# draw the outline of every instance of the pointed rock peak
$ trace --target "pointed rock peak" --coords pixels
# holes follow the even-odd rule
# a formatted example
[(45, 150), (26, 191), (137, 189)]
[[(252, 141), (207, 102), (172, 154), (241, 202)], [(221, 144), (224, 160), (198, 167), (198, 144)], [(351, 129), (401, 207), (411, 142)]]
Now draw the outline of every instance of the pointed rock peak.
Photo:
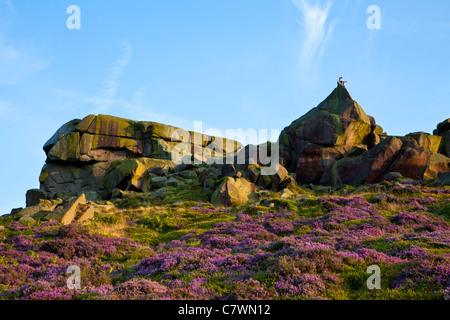
[(329, 99), (336, 99), (342, 101), (353, 101), (353, 100), (350, 94), (345, 86), (339, 85), (338, 85), (327, 98), (326, 100)]
[[(338, 85), (328, 97), (317, 106), (301, 117), (293, 122), (289, 127), (284, 130), (289, 134), (300, 140), (305, 140), (316, 144), (329, 146), (338, 145), (349, 145), (362, 143), (366, 135), (370, 133), (372, 127), (376, 125), (375, 120), (367, 115), (357, 102), (353, 100), (348, 91), (344, 86)], [(352, 136), (357, 131), (362, 131), (357, 134), (356, 139), (347, 139), (348, 134)]]
[[(321, 150), (326, 147), (329, 153), (332, 148), (339, 147), (349, 147), (361, 145), (365, 145), (370, 148), (377, 144), (380, 139), (378, 135), (382, 132), (382, 128), (376, 125), (375, 119), (367, 115), (357, 102), (353, 100), (348, 91), (344, 86), (339, 86), (334, 89), (330, 95), (317, 106), (285, 128), (280, 135), (280, 153), (283, 163), (289, 168), (294, 171), (299, 172), (304, 169), (301, 164), (299, 169), (299, 159), (311, 150)], [(318, 152), (311, 152), (311, 157), (317, 157)], [(318, 181), (322, 177), (317, 177)]]
[(359, 115), (365, 117), (366, 115), (363, 110), (356, 101), (354, 101), (345, 86), (338, 85), (326, 99), (316, 107), (320, 110), (328, 111), (333, 114), (340, 115), (344, 114), (348, 109), (352, 107), (356, 110)]

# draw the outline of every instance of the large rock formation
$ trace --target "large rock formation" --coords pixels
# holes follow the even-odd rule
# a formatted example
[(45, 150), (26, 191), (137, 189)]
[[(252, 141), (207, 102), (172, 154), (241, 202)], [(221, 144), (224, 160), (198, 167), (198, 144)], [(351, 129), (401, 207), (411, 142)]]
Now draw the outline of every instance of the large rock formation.
[(300, 118), (296, 120), (288, 127), (283, 131), (282, 136), (287, 135), (287, 140), (283, 140), (288, 144), (292, 141), (288, 138), (304, 141), (325, 147), (362, 144), (371, 131), (371, 126), (376, 126), (372, 119), (363, 110), (356, 101), (352, 99), (346, 88), (342, 86), (338, 86), (324, 101)]
[(415, 179), (431, 178), (436, 179), (439, 172), (445, 172), (450, 171), (450, 161), (448, 157), (446, 136), (450, 137), (450, 123), (445, 121), (439, 125), (434, 135), (420, 132), (412, 133), (405, 137), (390, 137), (383, 133), (383, 129), (377, 125), (374, 118), (366, 114), (357, 102), (353, 100), (345, 87), (339, 85), (324, 101), (287, 127), (282, 132), (279, 139), (280, 149), (280, 162), (291, 172), (295, 173), (297, 182), (301, 184), (316, 184), (336, 186), (343, 184), (358, 185), (366, 183), (372, 183), (380, 181), (385, 174), (392, 172), (398, 172), (404, 177)]
[[(47, 156), (46, 164), (43, 168), (40, 177), (40, 189), (46, 193), (50, 198), (60, 195), (77, 195), (89, 191), (102, 194), (109, 192), (115, 186), (128, 183), (138, 189), (146, 189), (142, 175), (147, 176), (143, 170), (160, 165), (161, 160), (165, 160), (169, 163), (177, 163), (182, 160), (194, 160), (201, 162), (213, 157), (222, 157), (229, 153), (233, 154), (243, 146), (239, 142), (231, 140), (209, 136), (154, 122), (134, 121), (106, 115), (90, 115), (81, 120), (77, 119), (64, 124), (43, 146)], [(140, 158), (140, 161), (126, 162), (119, 165), (117, 161)], [(121, 169), (113, 172), (111, 166)], [(139, 177), (132, 176), (137, 172)], [(105, 181), (106, 173), (110, 173)]]
[[(113, 197), (122, 191), (151, 192), (166, 188), (183, 186), (183, 179), (194, 180), (207, 189), (215, 188), (217, 178), (229, 176), (215, 191), (212, 201), (219, 205), (232, 205), (247, 201), (249, 194), (260, 188), (276, 191), (297, 184), (310, 184), (332, 186), (365, 184), (378, 182), (386, 178), (402, 177), (419, 180), (426, 179), (442, 179), (442, 174), (450, 171), (450, 118), (439, 124), (433, 135), (418, 131), (401, 137), (388, 136), (372, 117), (366, 114), (359, 104), (353, 100), (345, 87), (339, 85), (324, 101), (282, 131), (277, 143), (269, 142), (256, 146), (243, 146), (236, 141), (209, 136), (154, 122), (135, 121), (104, 115), (90, 115), (81, 120), (77, 119), (64, 124), (44, 145), (47, 159), (40, 176), (40, 190), (30, 190), (27, 194), (27, 206), (37, 206), (44, 199), (66, 199), (84, 194), (88, 201)], [(193, 170), (192, 163), (210, 165), (213, 159), (226, 159), (225, 164), (210, 166), (201, 170)], [(275, 146), (279, 146), (279, 154), (274, 155)], [(228, 159), (234, 159), (234, 164), (228, 163)], [(267, 158), (271, 160), (269, 172)], [(183, 160), (191, 163), (179, 164)], [(254, 153), (256, 147), (259, 151)]]
[(296, 173), (297, 181), (301, 183), (326, 184), (325, 175), (337, 160), (353, 155), (357, 155), (372, 147), (379, 142), (379, 136), (384, 131), (376, 123), (374, 118), (367, 115), (357, 102), (353, 100), (345, 87), (339, 85), (324, 101), (287, 127), (281, 132), (279, 141), (280, 145), (280, 162), (291, 172)]

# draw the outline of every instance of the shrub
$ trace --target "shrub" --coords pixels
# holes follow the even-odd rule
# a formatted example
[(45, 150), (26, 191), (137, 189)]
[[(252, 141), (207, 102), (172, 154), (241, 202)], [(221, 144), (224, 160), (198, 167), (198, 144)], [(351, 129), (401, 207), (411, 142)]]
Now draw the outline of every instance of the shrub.
[(438, 214), (443, 216), (449, 219), (450, 219), (450, 204), (446, 204), (448, 205), (444, 205), (438, 212)]
[(153, 216), (149, 217), (144, 217), (137, 222), (144, 225), (148, 228), (154, 230), (158, 232), (168, 232), (177, 229), (177, 224), (174, 218), (170, 213), (166, 212), (162, 213), (159, 213)]
[(284, 235), (293, 232), (293, 225), (291, 221), (287, 221), (283, 219), (274, 219), (272, 220), (266, 220), (263, 224), (263, 225), (267, 231), (268, 229), (268, 231), (279, 235), (279, 234), (283, 234)]
[(167, 289), (166, 287), (156, 282), (152, 281), (148, 279), (140, 278), (135, 278), (119, 284), (114, 288), (112, 295), (121, 300), (127, 300), (148, 299), (153, 300), (158, 299), (162, 299), (166, 296)]
[(278, 295), (276, 291), (272, 288), (268, 290), (258, 281), (253, 279), (248, 279), (246, 280), (233, 282), (229, 293), (225, 294), (225, 299), (238, 300), (263, 300), (276, 299)]

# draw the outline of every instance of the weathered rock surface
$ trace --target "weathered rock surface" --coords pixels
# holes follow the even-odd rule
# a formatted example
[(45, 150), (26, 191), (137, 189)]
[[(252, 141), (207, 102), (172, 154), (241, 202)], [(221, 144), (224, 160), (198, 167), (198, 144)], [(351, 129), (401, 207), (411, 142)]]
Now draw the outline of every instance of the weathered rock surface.
[[(288, 177), (289, 174), (287, 170), (282, 165), (278, 165), (276, 168), (276, 173), (272, 175), (269, 175), (261, 173), (261, 168), (259, 168), (258, 177), (255, 183), (258, 185), (263, 187), (267, 189), (278, 190), (281, 183), (285, 181)], [(253, 167), (254, 171), (257, 167)], [(249, 176), (252, 176), (251, 172)]]
[(107, 171), (102, 182), (104, 188), (109, 192), (117, 188), (126, 191), (133, 191), (148, 192), (152, 186), (152, 179), (148, 170), (155, 167), (159, 168), (163, 167), (174, 168), (175, 164), (171, 160), (166, 160), (146, 158), (137, 158), (133, 159), (126, 159), (113, 161)]
[(441, 135), (443, 138), (443, 143), (442, 154), (447, 155), (445, 156), (450, 157), (450, 130), (448, 131), (444, 131), (446, 132), (441, 133)]
[(448, 157), (450, 157), (450, 118), (449, 118), (438, 124), (436, 129), (433, 132), (434, 135), (441, 136), (442, 138), (442, 143), (441, 150), (440, 152), (444, 155)]
[(50, 200), (40, 199), (39, 202), (26, 208), (11, 213), (11, 216), (17, 220), (34, 222), (36, 220), (55, 220), (62, 223), (64, 226), (74, 222), (83, 222), (94, 218), (94, 204), (87, 200), (84, 193), (79, 196), (70, 198), (64, 201), (60, 199)]
[(438, 179), (439, 177), (439, 173), (445, 173), (450, 172), (450, 158), (447, 157), (442, 154), (436, 153), (432, 153), (430, 157), (430, 160), (426, 170), (424, 174), (425, 177), (429, 179)]
[(32, 218), (36, 216), (36, 215), (43, 216), (47, 215), (47, 214), (55, 209), (62, 201), (61, 199), (53, 200), (46, 200), (42, 199), (36, 203), (30, 206), (28, 206), (24, 209), (14, 210), (10, 213), (15, 217), (22, 218), (26, 217), (30, 217)]
[(393, 161), (389, 171), (395, 172), (399, 172), (402, 176), (413, 179), (418, 180), (423, 179), (425, 171), (429, 164), (431, 156), (431, 152), (427, 149), (419, 146), (413, 145), (408, 146), (404, 146), (400, 151), (397, 158)]
[(48, 220), (56, 220), (60, 222), (64, 225), (67, 225), (75, 221), (82, 222), (94, 218), (94, 211), (91, 205), (87, 204), (86, 198), (84, 194), (83, 194), (77, 198), (73, 198), (62, 203), (58, 206), (50, 213), (43, 219)]
[[(65, 124), (43, 145), (47, 156), (46, 164), (42, 170), (40, 177), (40, 189), (52, 198), (59, 194), (76, 195), (88, 191), (93, 191), (98, 193), (109, 192), (114, 189), (113, 185), (122, 183), (124, 177), (120, 174), (112, 173), (111, 165), (114, 161), (139, 158), (146, 158), (167, 160), (178, 162), (184, 159), (196, 159), (201, 162), (211, 157), (222, 157), (227, 154), (234, 155), (242, 146), (239, 142), (188, 131), (178, 128), (154, 122), (135, 121), (106, 115), (90, 115), (81, 120), (75, 119)], [(137, 189), (147, 189), (140, 178), (132, 177), (129, 188), (133, 186)], [(103, 184), (106, 174), (113, 175)], [(139, 171), (141, 166), (133, 170)], [(143, 171), (141, 175), (147, 175)]]
[(400, 178), (404, 177), (398, 172), (389, 172), (385, 174), (381, 177), (383, 180), (390, 181)]
[[(86, 199), (94, 201), (102, 199), (125, 197), (127, 193), (140, 192), (151, 192), (153, 197), (164, 197), (168, 191), (196, 183), (208, 192), (215, 190), (211, 200), (215, 205), (226, 206), (244, 203), (257, 188), (283, 192), (286, 197), (287, 189), (297, 185), (321, 185), (329, 188), (345, 184), (355, 186), (387, 180), (406, 179), (437, 179), (450, 170), (450, 118), (438, 124), (432, 135), (422, 132), (416, 132), (403, 136), (388, 136), (372, 117), (366, 114), (359, 104), (353, 99), (345, 87), (338, 86), (325, 100), (283, 130), (277, 142), (266, 142), (257, 146), (249, 145), (244, 147), (236, 141), (209, 136), (154, 122), (135, 121), (106, 115), (90, 115), (82, 119), (75, 119), (63, 125), (44, 145), (47, 158), (39, 178), (41, 190), (29, 190), (26, 196), (28, 211), (22, 212), (22, 216), (33, 218), (35, 214), (46, 212), (42, 205), (43, 201), (59, 198), (67, 201), (72, 197), (84, 194)], [(89, 208), (85, 216), (80, 211), (84, 205), (72, 203), (75, 207), (59, 217), (63, 221), (71, 221), (92, 215)], [(225, 178), (217, 188), (219, 178)], [(267, 168), (275, 168), (269, 175)], [(54, 210), (63, 210), (63, 204)]]
[(280, 197), (284, 199), (286, 199), (292, 196), (294, 196), (294, 193), (287, 188), (286, 188), (282, 190)]
[(433, 133), (433, 134), (437, 135), (441, 135), (443, 132), (450, 131), (450, 118), (448, 118), (437, 125), (437, 127)]
[(38, 189), (31, 189), (26, 192), (26, 207), (29, 207), (34, 206), (40, 203), (40, 199), (41, 200), (47, 199), (47, 195), (42, 190)]
[(377, 129), (373, 119), (366, 114), (356, 101), (353, 100), (345, 87), (338, 86), (324, 101), (284, 129), (280, 135), (280, 156), (284, 165), (291, 171), (295, 171), (299, 159), (308, 144), (313, 144), (323, 147), (329, 147), (355, 145), (362, 144), (365, 140), (368, 134)]
[(442, 151), (443, 143), (443, 139), (441, 136), (435, 135), (430, 135), (426, 133), (421, 132), (417, 132), (415, 133), (411, 133), (407, 135), (414, 138), (420, 146), (429, 150), (436, 153)]
[(383, 176), (391, 163), (396, 157), (400, 151), (402, 144), (401, 140), (393, 137), (385, 140), (370, 150), (363, 153), (355, 157), (347, 157), (339, 160), (334, 163), (332, 168), (328, 172), (330, 178), (323, 179), (329, 185), (338, 186), (342, 184), (355, 185), (359, 185), (367, 183), (373, 183)]
[(256, 186), (244, 178), (238, 178), (226, 177), (219, 187), (216, 190), (212, 196), (211, 202), (216, 206), (232, 206), (242, 204), (247, 202), (252, 193), (256, 192)]
[(286, 135), (295, 137), (297, 139), (323, 146), (335, 146), (360, 144), (371, 131), (371, 120), (365, 113), (358, 103), (352, 99), (345, 87), (339, 86), (321, 103), (303, 116), (294, 122), (284, 131)]
[(307, 184), (312, 183), (316, 184), (323, 183), (323, 174), (338, 160), (346, 156), (356, 146), (368, 150), (368, 143), (371, 149), (379, 142), (383, 129), (377, 125), (374, 118), (367, 115), (357, 102), (353, 100), (345, 87), (338, 86), (324, 101), (287, 127), (282, 132), (279, 139), (280, 149), (280, 161), (289, 171), (297, 173), (297, 182)]
[(438, 175), (438, 180), (435, 180), (441, 185), (450, 185), (450, 172), (440, 172)]
[(302, 182), (316, 184), (318, 185), (326, 182), (324, 180), (324, 173), (332, 167), (337, 160), (341, 159), (348, 154), (348, 152), (354, 147), (350, 146), (328, 147), (324, 147), (316, 144), (308, 143), (302, 153), (297, 163), (296, 170), (296, 177)]
[(356, 185), (368, 183), (374, 183), (382, 180), (382, 176), (391, 172), (397, 172), (406, 178), (420, 180), (425, 178), (436, 179), (439, 172), (445, 172), (450, 170), (448, 166), (448, 154), (450, 138), (450, 119), (439, 124), (433, 135), (421, 132), (411, 133), (404, 137), (390, 137), (383, 133), (383, 129), (377, 125), (374, 118), (365, 114), (357, 102), (353, 100), (345, 87), (338, 86), (324, 101), (287, 127), (282, 132), (279, 139), (280, 151), (280, 162), (291, 172), (296, 172), (296, 183), (336, 186), (343, 184)]

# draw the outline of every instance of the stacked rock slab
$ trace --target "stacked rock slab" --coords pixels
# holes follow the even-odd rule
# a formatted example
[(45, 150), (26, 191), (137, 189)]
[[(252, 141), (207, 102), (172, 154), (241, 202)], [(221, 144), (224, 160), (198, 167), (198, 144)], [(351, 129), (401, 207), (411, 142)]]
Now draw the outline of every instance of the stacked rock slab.
[(256, 186), (244, 178), (240, 178), (226, 177), (219, 187), (215, 191), (212, 196), (211, 202), (216, 206), (232, 206), (244, 203), (248, 201), (251, 196), (256, 190)]
[(222, 157), (230, 153), (235, 154), (242, 146), (239, 142), (184, 130), (179, 128), (155, 122), (136, 121), (105, 115), (90, 115), (81, 120), (76, 119), (64, 124), (46, 143), (44, 147), (47, 157), (46, 163), (41, 172), (40, 179), (40, 189), (46, 193), (50, 198), (61, 195), (78, 195), (84, 192), (90, 192), (102, 193), (105, 189), (104, 178), (112, 163), (126, 159), (141, 158), (140, 163), (145, 163), (147, 167), (151, 167), (151, 159), (159, 159), (176, 162), (187, 159), (201, 162), (213, 157)]
[(438, 124), (436, 129), (433, 131), (433, 135), (429, 135), (427, 136), (429, 140), (435, 139), (434, 148), (437, 149), (437, 152), (432, 152), (429, 165), (426, 170), (424, 174), (426, 178), (433, 179), (438, 179), (443, 180), (439, 177), (443, 177), (442, 173), (446, 173), (450, 171), (450, 118), (449, 118)]
[(345, 87), (339, 85), (324, 101), (287, 127), (282, 132), (279, 139), (280, 149), (280, 161), (289, 171), (295, 173), (297, 184), (316, 184), (334, 186), (338, 186), (343, 184), (356, 185), (379, 182), (385, 175), (393, 172), (407, 178), (419, 180), (424, 179), (437, 179), (440, 172), (450, 172), (450, 159), (448, 154), (450, 138), (450, 119), (439, 124), (433, 135), (420, 132), (410, 134), (404, 137), (387, 136), (381, 127), (377, 125), (374, 118), (366, 114), (357, 102), (353, 100)]
[[(210, 164), (216, 159), (234, 159), (236, 165), (210, 166), (219, 169), (222, 177), (231, 176), (233, 180), (228, 179), (215, 195), (215, 202), (227, 205), (244, 201), (256, 186), (274, 190), (281, 190), (294, 183), (336, 186), (343, 184), (356, 185), (379, 182), (385, 177), (399, 176), (412, 179), (442, 179), (442, 174), (450, 171), (450, 119), (441, 122), (432, 135), (422, 132), (412, 133), (403, 137), (386, 135), (373, 117), (367, 115), (358, 103), (354, 101), (345, 87), (339, 85), (325, 100), (283, 130), (278, 140), (278, 144), (269, 142), (259, 145), (256, 157), (250, 145), (244, 147), (236, 141), (201, 134), (154, 122), (135, 121), (106, 115), (90, 115), (82, 119), (75, 119), (63, 125), (44, 145), (47, 158), (39, 178), (40, 190), (30, 190), (27, 194), (27, 206), (38, 205), (41, 200), (58, 198), (67, 199), (84, 193), (87, 200), (95, 201), (100, 196), (107, 199), (115, 190), (147, 192), (154, 189), (173, 185), (179, 183), (167, 175), (168, 171), (183, 171), (189, 164), (184, 164), (176, 170), (175, 166), (182, 160)], [(261, 175), (261, 169), (267, 164), (262, 156), (272, 154), (279, 145), (279, 169), (272, 176)], [(199, 178), (191, 172), (182, 172), (185, 178), (198, 179), (202, 186), (213, 188), (217, 176), (210, 170), (206, 170)], [(244, 195), (236, 193), (237, 188), (245, 190)], [(245, 178), (251, 185), (244, 183)]]
[(433, 132), (434, 135), (442, 137), (441, 153), (446, 156), (450, 158), (450, 118), (449, 118), (438, 124), (436, 129)]
[(279, 140), (280, 146), (280, 161), (289, 171), (296, 173), (297, 182), (304, 184), (327, 184), (327, 177), (329, 169), (333, 166), (336, 161), (350, 155), (356, 155), (366, 151), (369, 143), (371, 148), (380, 141), (379, 135), (383, 134), (383, 129), (375, 123), (375, 119), (367, 115), (357, 102), (353, 100), (345, 87), (339, 85), (324, 101), (287, 127), (281, 132)]
[(414, 132), (416, 133), (411, 133), (406, 136), (408, 136), (412, 137), (417, 141), (418, 145), (436, 153), (439, 153), (443, 151), (443, 144), (444, 140), (441, 136), (437, 135), (431, 135), (427, 133), (423, 132)]

